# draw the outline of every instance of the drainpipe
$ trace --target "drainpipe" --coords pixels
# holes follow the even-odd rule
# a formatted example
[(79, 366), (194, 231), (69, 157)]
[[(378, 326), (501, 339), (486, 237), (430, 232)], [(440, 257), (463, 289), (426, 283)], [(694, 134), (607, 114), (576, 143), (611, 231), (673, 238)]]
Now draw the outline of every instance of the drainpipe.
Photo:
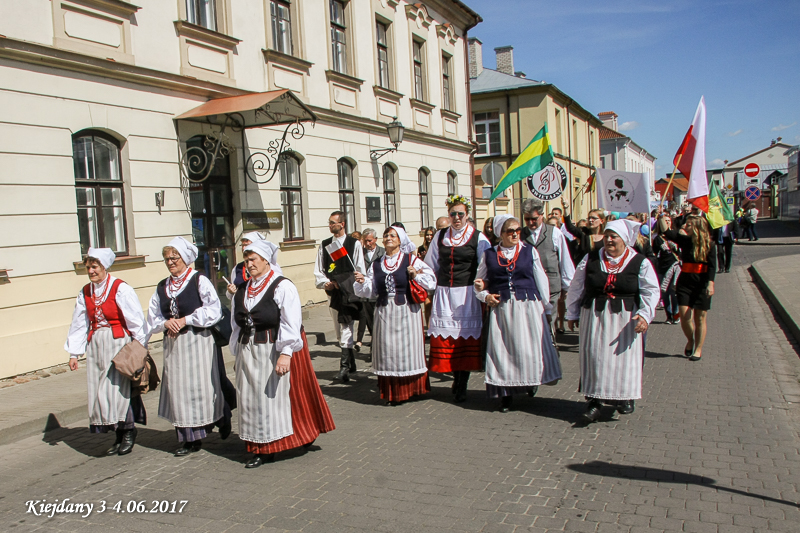
[(572, 103), (574, 103), (574, 100), (570, 99), (568, 104), (565, 106), (567, 122), (568, 146), (568, 163), (569, 173), (568, 178), (570, 190), (571, 196), (574, 189), (572, 163), (573, 159), (572, 155), (571, 136), (571, 124), (569, 108)]
[(469, 164), (471, 197), (472, 201), (472, 219), (476, 220), (476, 200), (475, 189), (476, 185), (475, 178), (475, 154), (477, 150), (477, 145), (473, 138), (473, 117), (471, 105), (470, 75), (469, 64), (468, 31), (473, 28), (483, 20), (479, 17), (475, 22), (465, 27), (463, 36), (465, 75), (466, 80), (465, 84), (466, 90), (467, 112), (468, 122), (468, 142), (472, 147), (470, 154)]

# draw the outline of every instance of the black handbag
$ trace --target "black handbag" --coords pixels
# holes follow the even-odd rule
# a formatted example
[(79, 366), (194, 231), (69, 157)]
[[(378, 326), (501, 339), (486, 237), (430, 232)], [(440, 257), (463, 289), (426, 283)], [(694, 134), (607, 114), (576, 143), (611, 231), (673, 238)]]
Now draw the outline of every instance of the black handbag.
[(229, 345), (232, 334), (231, 318), (232, 314), (229, 308), (221, 304), (222, 318), (217, 323), (210, 327), (211, 332), (216, 344), (221, 347)]

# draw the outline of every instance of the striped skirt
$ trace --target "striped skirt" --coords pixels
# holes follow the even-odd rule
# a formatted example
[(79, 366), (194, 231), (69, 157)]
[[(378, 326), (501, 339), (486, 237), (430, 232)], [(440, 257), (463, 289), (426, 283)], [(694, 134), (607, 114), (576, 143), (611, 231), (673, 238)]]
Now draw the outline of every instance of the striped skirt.
[[(248, 452), (260, 454), (269, 454), (299, 447), (314, 441), (320, 433), (328, 433), (336, 428), (330, 411), (318, 384), (311, 360), (305, 333), (303, 332), (303, 350), (293, 353), (288, 380), (285, 375), (281, 380), (287, 380), (290, 431), (289, 435), (268, 442), (255, 440), (246, 436), (242, 429), (242, 418), (245, 413), (250, 413), (247, 423), (253, 426), (260, 424), (265, 427), (269, 422), (269, 414), (266, 410), (258, 413), (246, 401), (251, 398), (242, 394), (243, 389), (240, 385), (239, 374), (240, 363), (246, 352), (242, 350), (237, 361), (237, 387), (239, 391), (240, 437), (247, 442)], [(262, 388), (261, 397), (267, 402), (274, 402), (276, 397), (270, 397)], [(261, 435), (261, 431), (247, 431)], [(275, 363), (269, 363), (271, 368)], [(261, 415), (260, 419), (254, 418)]]
[(424, 394), (430, 392), (430, 380), (427, 371), (423, 374), (405, 377), (378, 376), (378, 381), (381, 398), (387, 401), (394, 402), (400, 402), (405, 401), (414, 396)]
[(158, 416), (168, 420), (176, 427), (194, 427), (210, 425), (223, 417), (225, 404), (221, 390), (217, 356), (215, 356), (215, 345), (210, 330), (206, 329), (198, 332), (190, 330), (173, 339), (165, 334), (163, 346), (164, 358)]
[(633, 400), (641, 398), (643, 363), (643, 335), (634, 332), (635, 323), (630, 320), (637, 312), (637, 307), (632, 311), (623, 310), (619, 313), (611, 313), (607, 308), (602, 311), (596, 311), (593, 303), (589, 309), (582, 308), (580, 318), (580, 333), (579, 351), (581, 374), (581, 391), (586, 397), (607, 400)]
[(530, 387), (552, 382), (562, 378), (562, 371), (558, 355), (553, 344), (549, 326), (546, 321), (543, 303), (539, 300), (530, 300), (522, 301), (511, 298), (490, 309), (489, 316), (485, 384), (497, 387)]
[(483, 359), (481, 352), (481, 338), (459, 338), (432, 336), (430, 342), (430, 358), (428, 367), (430, 371), (443, 373), (457, 371), (482, 371)]
[(376, 306), (374, 317), (373, 372), (379, 376), (390, 376), (399, 377), (416, 376), (427, 372), (422, 324), (421, 305), (410, 303), (403, 305), (397, 305), (391, 297), (386, 306)]
[(110, 328), (99, 328), (94, 333), (88, 345), (86, 353), (88, 404), (89, 421), (91, 426), (98, 426), (115, 425), (120, 422), (125, 422), (128, 415), (131, 402), (131, 381), (117, 371), (112, 362), (113, 357), (131, 340), (127, 335), (118, 339), (114, 339)]

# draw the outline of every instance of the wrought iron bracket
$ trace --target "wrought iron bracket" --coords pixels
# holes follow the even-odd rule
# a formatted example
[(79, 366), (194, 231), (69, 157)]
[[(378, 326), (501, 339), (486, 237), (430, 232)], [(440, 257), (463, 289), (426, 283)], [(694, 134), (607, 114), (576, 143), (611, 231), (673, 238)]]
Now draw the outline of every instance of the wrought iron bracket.
[(234, 144), (229, 141), (225, 133), (228, 128), (235, 132), (244, 131), (244, 119), (239, 113), (225, 114), (225, 119), (218, 133), (209, 133), (205, 135), (202, 147), (196, 146), (187, 148), (181, 156), (180, 167), (182, 176), (190, 182), (199, 183), (205, 181), (210, 175), (218, 159), (226, 157), (235, 150)]
[[(245, 164), (245, 174), (250, 180), (259, 185), (269, 183), (274, 177), (279, 167), (280, 160), (284, 155), (292, 153), (291, 142), (287, 140), (290, 135), (293, 140), (299, 140), (303, 138), (305, 133), (305, 128), (303, 124), (299, 119), (294, 122), (287, 125), (281, 137), (270, 141), (266, 152), (253, 152), (248, 158)], [(264, 180), (259, 181), (259, 177), (269, 176)]]
[(392, 148), (388, 148), (380, 149), (370, 150), (370, 156), (371, 160), (376, 161), (385, 155), (389, 153), (397, 151), (397, 146), (396, 146)]

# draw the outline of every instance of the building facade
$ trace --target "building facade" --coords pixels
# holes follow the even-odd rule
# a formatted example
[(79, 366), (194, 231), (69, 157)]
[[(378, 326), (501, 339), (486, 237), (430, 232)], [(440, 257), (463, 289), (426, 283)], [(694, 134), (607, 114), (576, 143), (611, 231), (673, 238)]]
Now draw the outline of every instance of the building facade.
[[(735, 198), (736, 207), (749, 203), (744, 193), (748, 187), (755, 187), (759, 189), (761, 194), (754, 202), (762, 217), (767, 218), (773, 217), (778, 211), (777, 203), (778, 199), (777, 191), (781, 178), (787, 174), (788, 167), (786, 153), (792, 146), (781, 142), (780, 136), (777, 140), (772, 140), (769, 146), (732, 162), (726, 162), (722, 174), (722, 180), (725, 186)], [(745, 170), (749, 165), (755, 165), (756, 173), (752, 176), (746, 175)]]
[(798, 180), (798, 162), (800, 151), (800, 146), (793, 146), (783, 154), (788, 158), (787, 165), (787, 174), (779, 179), (778, 191), (778, 219), (786, 221), (796, 221), (800, 220), (800, 180)]
[[(260, 230), (281, 247), (278, 259), (286, 275), (297, 284), (303, 303), (322, 301), (325, 293), (314, 288), (313, 266), (319, 242), (327, 236), (330, 211), (346, 211), (349, 232), (373, 226), (377, 231), (400, 219), (413, 236), (443, 212), (446, 194), (472, 192), (466, 34), (481, 18), (459, 0), (415, 2), (385, 0), (144, 0), (135, 5), (119, 0), (3, 0), (0, 21), (0, 327), (0, 378), (65, 362), (63, 345), (77, 293), (87, 280), (80, 261), (88, 246), (111, 246), (119, 256), (112, 270), (134, 287), (144, 308), (166, 270), (161, 260), (161, 248), (176, 234), (194, 240), (202, 253), (194, 266), (222, 288), (241, 255), (236, 244), (244, 231)], [(371, 151), (391, 147), (386, 128), (395, 118), (405, 126), (405, 137), (396, 150), (377, 158)]]
[(600, 166), (604, 168), (629, 172), (648, 173), (651, 191), (653, 191), (656, 178), (655, 169), (655, 157), (636, 143), (629, 137), (618, 131), (618, 115), (612, 111), (598, 113), (598, 117), (604, 124), (599, 133), (600, 141)]

